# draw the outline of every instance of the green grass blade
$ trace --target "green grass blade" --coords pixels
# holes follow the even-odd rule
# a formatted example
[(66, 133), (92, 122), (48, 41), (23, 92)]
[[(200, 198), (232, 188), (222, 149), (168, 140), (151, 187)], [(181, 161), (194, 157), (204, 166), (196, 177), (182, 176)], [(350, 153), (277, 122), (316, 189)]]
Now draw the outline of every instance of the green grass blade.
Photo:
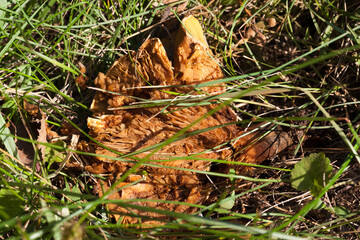
[(19, 159), (19, 158), (16, 145), (13, 137), (12, 136), (10, 131), (1, 113), (0, 115), (0, 138), (9, 154), (17, 159)]

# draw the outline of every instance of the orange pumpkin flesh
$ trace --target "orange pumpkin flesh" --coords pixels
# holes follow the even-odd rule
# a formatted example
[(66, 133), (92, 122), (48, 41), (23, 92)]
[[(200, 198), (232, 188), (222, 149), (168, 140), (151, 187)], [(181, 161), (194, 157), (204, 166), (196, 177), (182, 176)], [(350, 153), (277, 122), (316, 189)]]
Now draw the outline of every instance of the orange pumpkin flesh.
[[(209, 172), (212, 162), (207, 159), (217, 159), (257, 163), (273, 156), (291, 144), (290, 138), (283, 131), (279, 134), (273, 132), (252, 144), (262, 133), (252, 133), (233, 141), (245, 132), (235, 124), (225, 125), (237, 121), (237, 116), (229, 106), (224, 106), (211, 115), (203, 117), (220, 106), (216, 104), (192, 106), (184, 108), (174, 105), (143, 108), (125, 108), (144, 99), (151, 101), (166, 99), (175, 99), (175, 95), (169, 93), (197, 95), (200, 91), (194, 91), (193, 85), (223, 78), (223, 73), (211, 53), (199, 23), (194, 17), (190, 16), (184, 19), (176, 37), (172, 63), (168, 58), (162, 42), (156, 38), (145, 41), (137, 52), (132, 52), (116, 61), (106, 74), (99, 73), (94, 84), (103, 91), (97, 91), (91, 107), (95, 117), (88, 119), (88, 126), (92, 137), (109, 149), (95, 145), (94, 153), (101, 155), (92, 160), (86, 168), (88, 171), (99, 174), (106, 174), (108, 180), (99, 182), (100, 196), (119, 180), (124, 173), (132, 167), (138, 159), (148, 158), (147, 163), (140, 166), (135, 173), (131, 174), (114, 188), (116, 189), (107, 199), (150, 199), (156, 201), (135, 201), (137, 205), (184, 213), (194, 213), (197, 209), (186, 205), (170, 203), (156, 200), (164, 200), (182, 202), (192, 204), (202, 204), (210, 193), (211, 185), (205, 175), (191, 170)], [(109, 210), (115, 214), (116, 219), (124, 215), (123, 223), (138, 223), (138, 218), (124, 216), (128, 213), (153, 218), (165, 217), (158, 213), (128, 209), (116, 204), (108, 204)], [(161, 143), (191, 125), (186, 131), (190, 136), (167, 144), (155, 152), (148, 150), (127, 158), (134, 162), (113, 160), (105, 157), (122, 157), (116, 153), (131, 154)], [(225, 91), (225, 84), (219, 84), (198, 89), (205, 94), (218, 94)], [(150, 224), (159, 223), (156, 219), (144, 221)], [(193, 131), (201, 132), (192, 136)], [(200, 130), (216, 127), (208, 131)], [(238, 173), (244, 169), (236, 168)], [(147, 86), (163, 86), (159, 88)], [(227, 125), (222, 127), (215, 126)]]

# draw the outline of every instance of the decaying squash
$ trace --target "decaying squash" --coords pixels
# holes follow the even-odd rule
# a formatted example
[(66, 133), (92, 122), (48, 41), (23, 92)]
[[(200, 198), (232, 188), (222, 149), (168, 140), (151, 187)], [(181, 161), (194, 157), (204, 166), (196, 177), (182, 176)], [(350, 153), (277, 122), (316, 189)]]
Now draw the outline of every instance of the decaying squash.
[[(86, 168), (91, 173), (104, 174), (106, 181), (99, 181), (99, 196), (111, 188), (112, 184), (117, 184), (108, 199), (150, 199), (155, 201), (138, 201), (134, 204), (183, 213), (192, 213), (197, 209), (188, 205), (171, 203), (155, 200), (164, 200), (182, 202), (192, 204), (202, 204), (210, 193), (211, 184), (203, 172), (208, 172), (213, 163), (211, 159), (259, 163), (282, 150), (292, 142), (285, 132), (273, 132), (256, 142), (257, 138), (264, 133), (244, 133), (243, 129), (232, 123), (237, 121), (237, 116), (229, 106), (194, 104), (188, 107), (183, 107), (176, 104), (169, 104), (169, 100), (177, 100), (176, 96), (190, 96), (219, 94), (225, 92), (225, 84), (219, 84), (193, 89), (195, 85), (224, 77), (221, 69), (211, 53), (199, 23), (193, 16), (182, 19), (182, 24), (176, 36), (172, 62), (170, 61), (161, 40), (154, 38), (145, 41), (137, 52), (132, 52), (116, 61), (106, 74), (100, 73), (94, 83), (101, 91), (97, 92), (91, 106), (94, 116), (88, 119), (88, 126), (92, 137), (101, 144), (93, 144), (94, 151), (98, 156), (93, 158)], [(125, 208), (115, 204), (108, 204), (109, 211), (115, 212), (117, 217), (124, 216), (123, 222), (134, 223), (139, 219), (123, 215), (130, 213), (144, 216), (161, 218), (162, 214)], [(148, 107), (137, 107), (138, 103), (146, 100), (168, 100), (165, 105)], [(221, 172), (226, 172), (229, 167), (224, 164), (216, 167)], [(131, 169), (134, 171), (118, 184), (120, 178)], [(147, 223), (157, 223), (154, 219)], [(234, 167), (239, 173), (242, 169)]]

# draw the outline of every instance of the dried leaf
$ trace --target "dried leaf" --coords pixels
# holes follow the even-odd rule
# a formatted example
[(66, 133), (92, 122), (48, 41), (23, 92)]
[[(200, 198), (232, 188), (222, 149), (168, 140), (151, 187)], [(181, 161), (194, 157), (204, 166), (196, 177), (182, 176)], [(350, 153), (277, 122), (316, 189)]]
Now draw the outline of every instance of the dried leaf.
[(81, 74), (78, 76), (77, 76), (75, 80), (77, 84), (78, 84), (81, 89), (86, 89), (87, 86), (88, 78), (84, 75), (86, 71), (86, 68), (80, 61), (79, 64)]
[[(34, 156), (34, 150), (33, 145), (29, 142), (24, 141), (17, 139), (15, 141), (19, 156), (19, 160), (24, 164), (29, 167), (32, 167)], [(30, 139), (28, 132), (22, 122), (18, 124), (17, 123), (15, 134), (20, 137)]]
[(40, 128), (39, 130), (38, 128), (38, 134), (37, 143), (38, 141), (37, 148), (40, 150), (42, 159), (45, 159), (46, 155), (46, 151), (45, 153), (46, 147), (43, 145), (38, 143), (47, 143), (47, 126), (46, 117), (44, 113), (41, 113)]
[(35, 104), (29, 103), (25, 98), (24, 103), (24, 107), (25, 111), (34, 117), (37, 117), (38, 111), (39, 113), (39, 107)]

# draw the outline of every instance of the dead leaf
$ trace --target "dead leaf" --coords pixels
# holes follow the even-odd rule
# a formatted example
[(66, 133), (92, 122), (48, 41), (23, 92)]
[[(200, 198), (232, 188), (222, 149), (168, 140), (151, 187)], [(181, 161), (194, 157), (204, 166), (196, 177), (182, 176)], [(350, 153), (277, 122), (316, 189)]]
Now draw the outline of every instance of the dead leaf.
[(85, 76), (86, 68), (81, 62), (79, 62), (80, 72), (81, 72), (79, 76), (77, 76), (75, 82), (76, 80), (76, 82), (79, 86), (82, 89), (86, 89), (88, 80), (89, 79)]
[(37, 117), (38, 111), (39, 113), (39, 108), (37, 104), (32, 104), (28, 102), (29, 101), (25, 99), (24, 102), (23, 101), (25, 111), (27, 112), (34, 117)]
[(45, 146), (39, 143), (47, 143), (47, 125), (45, 113), (41, 112), (40, 128), (38, 130), (38, 134), (37, 143), (38, 141), (37, 147), (40, 151), (42, 159), (44, 160), (45, 158), (45, 152), (46, 146)]
[[(31, 168), (33, 163), (34, 157), (34, 150), (33, 145), (29, 142), (24, 141), (16, 138), (15, 143), (18, 151), (19, 159), (22, 163)], [(30, 139), (28, 132), (22, 122), (19, 122), (16, 127), (15, 132), (15, 136), (23, 138)]]

